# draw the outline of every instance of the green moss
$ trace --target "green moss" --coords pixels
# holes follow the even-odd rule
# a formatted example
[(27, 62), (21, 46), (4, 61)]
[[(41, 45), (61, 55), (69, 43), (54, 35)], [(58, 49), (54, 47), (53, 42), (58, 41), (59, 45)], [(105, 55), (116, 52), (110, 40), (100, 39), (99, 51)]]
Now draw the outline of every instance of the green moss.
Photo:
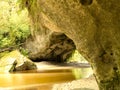
[[(32, 21), (33, 19), (34, 21), (33, 25), (35, 30), (39, 29), (36, 27), (40, 25), (39, 24), (38, 19), (40, 11), (42, 11), (41, 7), (39, 6), (38, 5), (37, 0), (21, 0), (19, 1), (21, 9), (24, 10), (22, 9), (27, 8), (30, 16), (34, 16), (35, 17), (30, 17)], [(39, 13), (37, 13), (38, 11)]]

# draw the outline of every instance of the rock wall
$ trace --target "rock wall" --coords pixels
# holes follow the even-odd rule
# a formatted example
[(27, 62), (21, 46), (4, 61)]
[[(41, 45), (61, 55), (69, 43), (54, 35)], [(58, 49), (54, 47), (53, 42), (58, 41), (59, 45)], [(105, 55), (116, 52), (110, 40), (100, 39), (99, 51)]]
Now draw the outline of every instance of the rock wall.
[[(24, 48), (26, 48), (29, 52), (29, 56), (32, 60), (37, 61), (41, 61), (45, 60), (50, 61), (62, 62), (66, 61), (66, 60), (72, 53), (76, 48), (72, 40), (68, 38), (65, 34), (58, 32), (52, 32), (49, 30), (45, 28), (43, 28), (37, 31), (38, 32), (33, 32), (34, 35), (29, 37), (26, 42), (24, 46)], [(42, 32), (39, 32), (40, 31)]]
[[(120, 39), (119, 32), (120, 34), (120, 24), (119, 26), (120, 18), (119, 19), (120, 14), (118, 12), (120, 9), (119, 5), (120, 1), (118, 0), (115, 1), (113, 0), (108, 1), (108, 0), (101, 1), (97, 0), (93, 0), (90, 2), (87, 1), (89, 0), (68, 0), (70, 1), (62, 0), (58, 1), (54, 0), (29, 0), (23, 0), (23, 4), (22, 5), (27, 7), (29, 11), (29, 13), (35, 29), (37, 29), (32, 32), (37, 32), (41, 33), (42, 32), (40, 28), (40, 26), (42, 26), (48, 29), (55, 31), (64, 33), (70, 38), (74, 41), (80, 53), (81, 52), (89, 61), (89, 59), (93, 59), (99, 54), (101, 55), (104, 51), (107, 52), (109, 48), (110, 49), (114, 49), (112, 48), (118, 49), (116, 52), (118, 51), (119, 53), (119, 43), (118, 43)], [(112, 50), (110, 50), (111, 52), (112, 54)], [(44, 33), (40, 34), (43, 35), (43, 34)]]
[(97, 80), (99, 84), (100, 90), (111, 90), (118, 90), (117, 87), (119, 87), (119, 83), (116, 83), (116, 80), (119, 80), (118, 76), (120, 77), (119, 73), (120, 71), (120, 43), (120, 12), (119, 14), (120, 8), (120, 0), (23, 0), (22, 5), (26, 7), (29, 11), (31, 18), (36, 25), (37, 26), (41, 25), (49, 29), (50, 30), (64, 33), (66, 35), (73, 40), (78, 50), (91, 64), (93, 68), (96, 79)]
[[(115, 0), (106, 0), (102, 1), (96, 0), (67, 0), (69, 1), (63, 0), (23, 0), (22, 4), (20, 4), (24, 7), (27, 7), (29, 11), (30, 17), (32, 21), (32, 25), (34, 25), (33, 35), (34, 37), (35, 32), (40, 33), (41, 33), (42, 36), (44, 34), (40, 32), (43, 32), (43, 27), (50, 30), (63, 33), (73, 40), (78, 49), (81, 54), (89, 60), (93, 59), (100, 54), (101, 55), (104, 51), (107, 52), (106, 49), (110, 49), (114, 48), (118, 49), (120, 47), (118, 41), (120, 37), (119, 35), (120, 31), (119, 32), (120, 27), (119, 22), (120, 22), (120, 18), (117, 16), (120, 16), (120, 15), (118, 12), (120, 9), (119, 5), (120, 1), (119, 0), (113, 1)], [(46, 32), (45, 30), (44, 33)], [(42, 26), (42, 30), (41, 28)]]
[[(35, 61), (47, 60), (56, 61), (65, 61), (72, 53), (76, 48), (73, 41), (69, 38), (64, 33), (60, 32), (58, 27), (56, 27), (56, 25), (50, 23), (46, 20), (44, 20), (44, 14), (43, 16), (41, 12), (39, 12), (40, 7), (39, 6), (35, 6), (37, 5), (37, 1), (35, 0), (25, 0), (25, 1), (23, 0), (22, 4), (20, 5), (23, 5), (24, 7), (24, 5), (28, 7), (29, 11), (29, 13), (32, 15), (29, 15), (31, 19), (31, 35), (26, 42), (24, 46), (24, 48), (28, 49), (29, 53), (30, 51), (29, 56), (30, 58)], [(51, 28), (47, 28), (49, 27), (54, 28), (51, 32), (51, 30), (48, 30)], [(43, 24), (45, 23), (49, 26), (47, 27)], [(31, 5), (33, 6), (30, 6)], [(40, 13), (37, 13), (38, 12)]]

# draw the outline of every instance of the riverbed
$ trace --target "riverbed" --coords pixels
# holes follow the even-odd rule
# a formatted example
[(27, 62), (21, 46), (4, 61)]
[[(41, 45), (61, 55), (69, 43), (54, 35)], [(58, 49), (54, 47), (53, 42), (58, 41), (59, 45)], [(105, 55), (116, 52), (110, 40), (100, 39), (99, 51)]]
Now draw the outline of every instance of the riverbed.
[[(22, 71), (10, 73), (1, 73), (0, 76), (0, 90), (87, 90), (84, 88), (89, 88), (91, 90), (97, 90), (97, 85), (94, 78), (93, 78), (92, 74), (92, 70), (89, 68), (78, 68), (69, 66), (65, 67), (66, 66), (52, 65), (51, 63), (45, 62), (39, 62), (41, 63), (36, 63), (36, 64), (38, 68), (37, 70), (32, 70)], [(87, 86), (90, 86), (91, 84), (92, 88), (91, 89)], [(80, 72), (76, 74), (76, 71), (78, 71)], [(82, 85), (83, 84), (85, 85)]]

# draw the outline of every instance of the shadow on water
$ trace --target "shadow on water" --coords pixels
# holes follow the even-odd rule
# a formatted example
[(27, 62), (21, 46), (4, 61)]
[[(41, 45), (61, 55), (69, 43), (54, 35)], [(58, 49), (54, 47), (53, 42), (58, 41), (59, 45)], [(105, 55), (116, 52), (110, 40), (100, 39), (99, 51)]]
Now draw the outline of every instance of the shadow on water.
[[(90, 72), (89, 68), (75, 68), (67, 67), (69, 68), (59, 67), (55, 68), (56, 66), (51, 69), (51, 67), (49, 67), (46, 69), (41, 69), (43, 68), (36, 70), (31, 70), (11, 73), (6, 73), (8, 74), (1, 73), (0, 76), (0, 90), (52, 90), (52, 85), (58, 83), (66, 82), (82, 78), (85, 78), (89, 76), (88, 74), (91, 74), (91, 70)], [(83, 90), (88, 90), (86, 89), (85, 89)]]

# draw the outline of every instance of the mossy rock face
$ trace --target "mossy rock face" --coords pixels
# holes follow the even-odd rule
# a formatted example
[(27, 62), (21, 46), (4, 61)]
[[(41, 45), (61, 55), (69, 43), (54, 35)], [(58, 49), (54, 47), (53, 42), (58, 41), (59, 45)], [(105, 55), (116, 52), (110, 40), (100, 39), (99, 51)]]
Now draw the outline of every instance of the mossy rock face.
[(13, 51), (7, 54), (0, 59), (0, 72), (8, 72), (19, 71), (26, 70), (37, 69), (36, 65), (29, 59), (21, 54), (18, 50), (14, 50), (16, 51)]

